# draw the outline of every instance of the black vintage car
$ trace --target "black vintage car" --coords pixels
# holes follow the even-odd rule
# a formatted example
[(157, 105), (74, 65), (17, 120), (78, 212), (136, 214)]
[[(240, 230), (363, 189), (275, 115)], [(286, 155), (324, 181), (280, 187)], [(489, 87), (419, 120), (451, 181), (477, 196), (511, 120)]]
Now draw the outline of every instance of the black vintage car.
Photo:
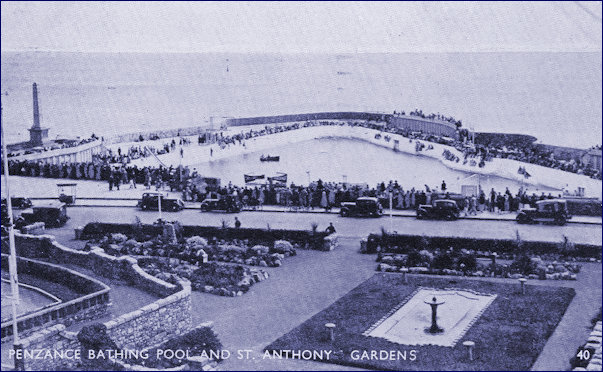
[(142, 194), (142, 199), (138, 203), (138, 207), (144, 210), (159, 210), (159, 198), (161, 198), (161, 209), (167, 211), (179, 211), (184, 209), (184, 204), (182, 200), (178, 198), (169, 198), (164, 195), (160, 193), (154, 193), (151, 192)]
[(212, 211), (214, 210), (230, 212), (238, 212), (242, 210), (242, 205), (240, 201), (236, 197), (229, 195), (218, 198), (207, 198), (203, 200), (200, 207), (201, 211)]
[[(53, 203), (42, 204), (33, 206), (30, 210), (26, 210), (20, 215), (23, 220), (23, 225), (28, 225), (37, 222), (44, 222), (46, 228), (55, 228), (63, 226), (69, 218), (67, 215), (66, 204), (59, 202), (51, 202)], [(18, 226), (18, 222), (14, 223)]]
[(460, 214), (460, 210), (457, 204), (454, 200), (445, 199), (434, 200), (433, 205), (420, 205), (417, 210), (417, 219), (434, 219), (455, 220), (459, 218)]
[[(26, 209), (32, 207), (32, 203), (30, 199), (29, 198), (21, 197), (11, 197), (11, 204), (13, 209)], [(6, 205), (6, 198), (2, 198), (2, 202), (1, 200), (2, 205)]]
[(560, 199), (550, 199), (548, 200), (543, 200), (536, 202), (536, 208), (523, 208), (518, 214), (516, 218), (517, 222), (521, 224), (536, 223), (540, 222), (549, 223), (553, 223), (559, 225), (564, 225), (571, 217), (568, 211), (566, 200)]
[(376, 217), (380, 217), (383, 213), (382, 207), (377, 198), (371, 197), (360, 197), (354, 202), (345, 202), (341, 203), (340, 213), (342, 217), (355, 216), (366, 217), (364, 216)]

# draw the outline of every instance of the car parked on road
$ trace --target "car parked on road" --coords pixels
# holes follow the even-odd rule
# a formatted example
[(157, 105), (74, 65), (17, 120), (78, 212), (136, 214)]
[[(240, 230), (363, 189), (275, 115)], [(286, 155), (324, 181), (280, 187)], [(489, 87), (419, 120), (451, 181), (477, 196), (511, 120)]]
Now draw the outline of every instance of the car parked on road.
[(460, 210), (457, 204), (454, 200), (446, 199), (440, 199), (434, 201), (432, 205), (419, 205), (417, 212), (417, 219), (434, 219), (455, 220), (460, 217)]
[(200, 207), (201, 211), (212, 211), (214, 210), (230, 212), (238, 212), (242, 210), (242, 205), (240, 201), (236, 197), (229, 195), (216, 198), (207, 198), (202, 201)]
[(179, 198), (170, 198), (160, 193), (154, 192), (143, 193), (141, 200), (138, 203), (138, 207), (144, 210), (159, 210), (159, 198), (161, 198), (161, 207), (162, 211), (179, 211), (184, 209), (184, 205), (183, 201)]
[(382, 207), (377, 198), (371, 197), (360, 197), (354, 202), (345, 202), (341, 203), (340, 214), (343, 217), (353, 216), (364, 217), (380, 217), (383, 213)]
[[(63, 226), (69, 218), (67, 215), (66, 204), (59, 202), (51, 202), (51, 203), (36, 205), (29, 209), (24, 211), (21, 215), (23, 221), (22, 225), (28, 225), (37, 222), (44, 222), (46, 228), (55, 228)], [(16, 226), (17, 222), (15, 222)]]
[(516, 221), (521, 224), (537, 223), (541, 222), (546, 223), (553, 223), (559, 225), (564, 225), (571, 217), (568, 211), (567, 205), (567, 201), (562, 199), (550, 199), (546, 200), (543, 200), (536, 202), (536, 208), (525, 208), (520, 211), (516, 217)]
[[(32, 207), (32, 203), (30, 199), (29, 198), (21, 197), (11, 197), (11, 204), (13, 209), (26, 209)], [(2, 202), (1, 200), (2, 205), (6, 205), (7, 201), (6, 202), (6, 198), (2, 198)]]

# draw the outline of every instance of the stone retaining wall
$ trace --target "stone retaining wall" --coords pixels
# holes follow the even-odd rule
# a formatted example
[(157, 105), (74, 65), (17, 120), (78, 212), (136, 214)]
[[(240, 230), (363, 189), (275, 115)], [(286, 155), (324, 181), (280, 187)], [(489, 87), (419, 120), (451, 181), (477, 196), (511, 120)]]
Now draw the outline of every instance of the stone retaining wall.
[[(137, 264), (136, 260), (128, 256), (116, 257), (106, 254), (101, 248), (96, 248), (89, 252), (78, 251), (64, 246), (55, 241), (54, 236), (48, 235), (35, 236), (15, 233), (16, 250), (18, 256), (42, 259), (48, 261), (58, 263), (70, 263), (88, 269), (101, 276), (113, 279), (122, 280), (142, 290), (164, 297), (177, 291), (177, 286), (157, 279), (143, 271)], [(9, 249), (3, 243), (2, 252), (7, 254)]]
[[(18, 257), (17, 262), (18, 272), (40, 277), (66, 286), (78, 293), (82, 293), (81, 297), (76, 298), (70, 301), (63, 302), (39, 309), (28, 314), (19, 316), (17, 324), (20, 336), (28, 335), (40, 329), (59, 323), (70, 325), (76, 322), (101, 317), (105, 314), (110, 303), (109, 293), (110, 288), (101, 282), (72, 270), (44, 262)], [(2, 342), (7, 342), (13, 338), (12, 319), (2, 322), (1, 331)], [(8, 270), (8, 256), (2, 253), (2, 268)]]
[[(135, 311), (128, 313), (104, 323), (108, 334), (120, 348), (140, 349), (154, 345), (171, 338), (188, 332), (192, 326), (191, 287), (189, 281), (180, 281), (176, 284), (167, 283), (144, 272), (138, 265), (136, 259), (129, 257), (115, 258), (104, 253), (102, 249), (96, 248), (89, 252), (82, 252), (65, 247), (56, 242), (53, 236), (44, 235), (38, 236), (15, 234), (17, 254), (21, 256), (35, 257), (57, 262), (68, 262), (90, 270), (101, 276), (125, 281), (129, 284), (151, 293), (164, 297)], [(75, 333), (66, 331), (64, 325), (58, 324), (21, 339), (14, 348), (64, 350), (69, 348), (79, 350), (81, 346), (78, 341)], [(19, 359), (17, 366), (27, 370), (55, 370), (81, 368), (81, 360), (64, 359), (58, 360), (49, 359), (41, 360)]]

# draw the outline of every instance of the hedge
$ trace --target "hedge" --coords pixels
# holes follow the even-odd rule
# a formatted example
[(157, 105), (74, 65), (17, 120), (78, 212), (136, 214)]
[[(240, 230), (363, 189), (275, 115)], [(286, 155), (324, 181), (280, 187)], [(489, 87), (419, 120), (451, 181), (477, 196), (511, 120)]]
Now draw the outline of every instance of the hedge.
[[(370, 234), (367, 239), (366, 248), (366, 253), (377, 253), (377, 249), (380, 245), (382, 252), (393, 253), (398, 253), (402, 254), (407, 253), (409, 247), (414, 248), (432, 250), (452, 247), (456, 249), (463, 249), (481, 251), (487, 251), (501, 253), (513, 253), (517, 252), (518, 246), (518, 241), (513, 239), (492, 239), (457, 237), (447, 237), (415, 235), (390, 234), (383, 236), (378, 234)], [(527, 252), (534, 254), (559, 254), (570, 257), (583, 257), (601, 259), (602, 247), (597, 245), (585, 244), (577, 244), (558, 242), (530, 241), (521, 241), (521, 250)]]
[[(287, 240), (293, 244), (297, 243), (303, 246), (307, 243), (313, 246), (321, 247), (324, 240), (329, 234), (323, 231), (316, 231), (313, 236), (312, 231), (306, 230), (261, 229), (253, 228), (226, 228), (211, 226), (183, 226), (183, 237), (197, 236), (208, 237), (214, 237), (227, 240), (232, 239), (249, 240), (250, 245), (271, 245), (278, 240)], [(100, 238), (110, 233), (120, 233), (130, 236), (135, 236), (141, 234), (145, 235), (156, 236), (162, 233), (162, 227), (157, 225), (142, 224), (140, 225), (132, 224), (104, 223), (94, 222), (86, 225), (83, 229), (81, 239), (87, 239)]]

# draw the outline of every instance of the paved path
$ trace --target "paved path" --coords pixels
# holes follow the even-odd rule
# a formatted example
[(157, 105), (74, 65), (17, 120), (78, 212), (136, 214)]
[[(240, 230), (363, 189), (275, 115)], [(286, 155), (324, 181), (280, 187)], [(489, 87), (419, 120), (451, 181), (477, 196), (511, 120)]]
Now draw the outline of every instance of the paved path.
[(225, 348), (236, 354), (237, 349), (251, 349), (254, 360), (230, 358), (220, 366), (220, 370), (314, 370), (323, 369), (336, 370), (349, 369), (344, 367), (307, 361), (279, 360), (262, 359), (261, 354), (263, 348), (279, 337), (330, 305), (342, 296), (374, 274), (376, 265), (372, 256), (358, 254), (358, 243), (356, 239), (342, 239), (341, 246), (332, 252), (298, 251), (298, 255), (286, 259), (282, 267), (269, 270), (270, 278), (253, 286), (251, 290), (241, 297), (229, 298), (194, 292), (193, 299), (194, 319), (195, 323), (210, 320), (214, 320), (214, 329), (218, 334)]
[(601, 307), (602, 301), (602, 265), (590, 264), (584, 266), (577, 282), (571, 282), (576, 290), (576, 295), (567, 310), (562, 320), (548, 341), (532, 368), (535, 371), (565, 371), (570, 370), (569, 360), (573, 357), (578, 347), (585, 343), (593, 327), (591, 321), (596, 315)]

